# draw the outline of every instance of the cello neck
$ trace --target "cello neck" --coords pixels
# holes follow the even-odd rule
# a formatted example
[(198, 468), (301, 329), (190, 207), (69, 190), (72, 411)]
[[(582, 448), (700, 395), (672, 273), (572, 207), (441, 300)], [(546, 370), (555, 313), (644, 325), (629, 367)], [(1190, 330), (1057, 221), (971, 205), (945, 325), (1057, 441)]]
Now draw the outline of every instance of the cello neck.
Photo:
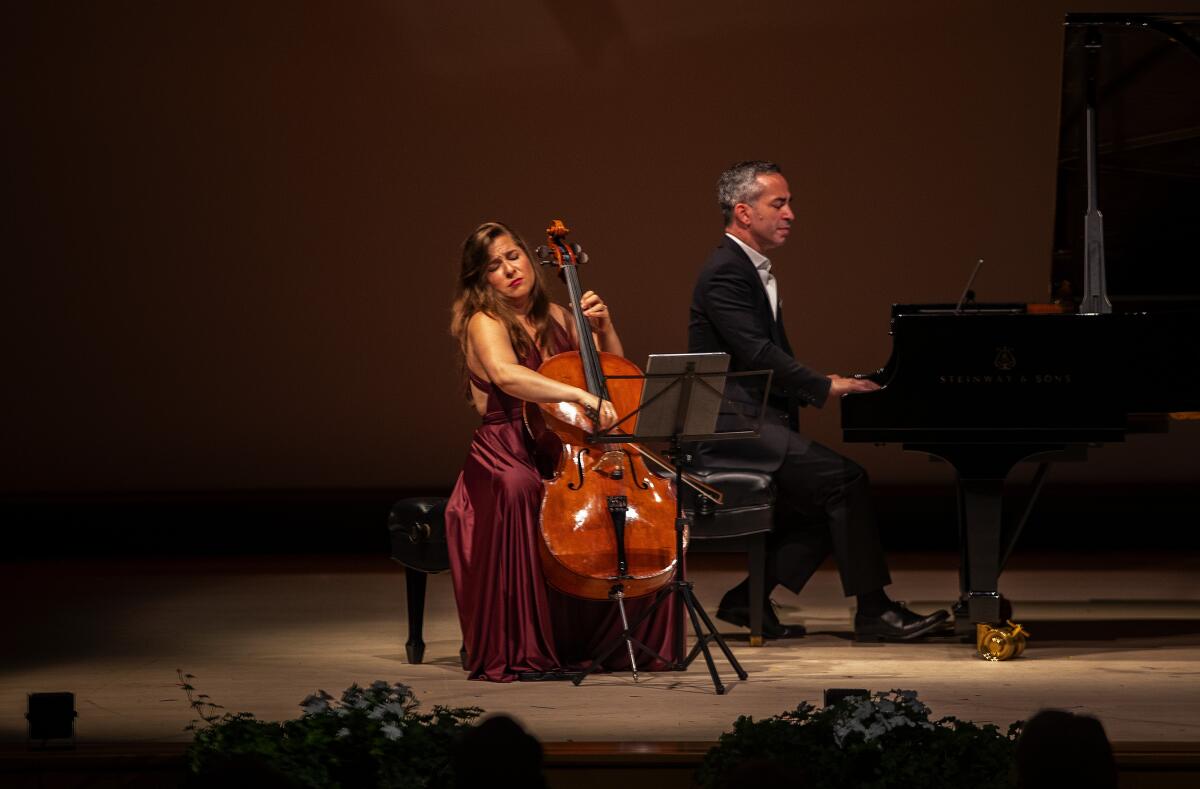
[[(565, 240), (566, 235), (570, 232), (560, 220), (554, 220), (547, 230), (549, 244), (567, 286), (578, 339), (579, 349), (587, 389), (592, 394), (607, 400), (611, 399), (608, 392), (599, 357), (589, 323), (583, 312), (581, 301), (583, 292), (578, 276), (579, 251), (577, 245), (568, 245)], [(581, 256), (586, 260), (586, 255)]]
[(606, 385), (590, 326), (581, 306), (582, 290), (579, 282), (576, 265), (564, 266), (563, 271), (571, 301), (573, 318), (575, 322), (579, 345), (579, 351), (583, 366), (588, 392), (605, 399), (609, 399)]

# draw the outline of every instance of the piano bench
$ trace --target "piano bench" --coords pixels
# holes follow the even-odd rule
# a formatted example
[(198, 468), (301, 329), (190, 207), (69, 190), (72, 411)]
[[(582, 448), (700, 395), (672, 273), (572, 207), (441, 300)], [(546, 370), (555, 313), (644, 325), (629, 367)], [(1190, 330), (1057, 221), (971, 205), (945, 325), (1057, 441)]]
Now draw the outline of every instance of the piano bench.
[[(408, 616), (408, 639), (406, 643), (406, 653), (409, 664), (421, 664), (426, 646), (422, 638), (427, 575), (448, 570), (450, 565), (445, 535), (444, 513), (447, 499), (443, 497), (419, 497), (400, 500), (393, 505), (388, 518), (392, 558), (405, 566), (407, 612)], [(466, 656), (465, 647), (460, 649), (460, 658), (465, 666)]]
[(746, 552), (748, 556), (748, 572), (750, 580), (750, 646), (763, 646), (762, 625), (763, 611), (767, 603), (764, 585), (767, 537), (773, 528), (776, 493), (772, 476), (768, 473), (730, 469), (702, 469), (690, 473), (723, 493), (725, 503), (718, 505), (685, 486), (684, 491), (684, 509), (692, 519), (688, 552)]

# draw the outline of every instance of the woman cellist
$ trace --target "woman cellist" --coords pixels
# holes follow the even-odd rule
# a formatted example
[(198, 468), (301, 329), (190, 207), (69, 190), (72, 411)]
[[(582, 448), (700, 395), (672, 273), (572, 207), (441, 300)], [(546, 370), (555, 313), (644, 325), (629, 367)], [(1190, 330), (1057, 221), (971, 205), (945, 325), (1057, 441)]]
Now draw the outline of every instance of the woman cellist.
[[(522, 420), (522, 402), (572, 402), (593, 410), (602, 428), (617, 421), (612, 405), (580, 388), (547, 378), (536, 372), (544, 358), (579, 347), (577, 332), (564, 307), (550, 303), (541, 273), (520, 236), (499, 222), (484, 222), (464, 242), (450, 331), (459, 341), (469, 399), (482, 419), (446, 509), (446, 535), (470, 678), (496, 681), (567, 678), (564, 673), (584, 666), (597, 647), (621, 632), (620, 618), (612, 602), (583, 600), (563, 595), (546, 583), (540, 560), (538, 524), (544, 485), (534, 463), (531, 443)], [(590, 290), (582, 295), (581, 304), (600, 350), (621, 355), (621, 344), (606, 304)], [(633, 636), (661, 655), (673, 654), (672, 606), (663, 606), (636, 628)], [(627, 668), (628, 655), (619, 649), (605, 668)], [(632, 600), (626, 605), (633, 620), (648, 600)], [(658, 660), (648, 660), (638, 668), (656, 670), (667, 668)]]

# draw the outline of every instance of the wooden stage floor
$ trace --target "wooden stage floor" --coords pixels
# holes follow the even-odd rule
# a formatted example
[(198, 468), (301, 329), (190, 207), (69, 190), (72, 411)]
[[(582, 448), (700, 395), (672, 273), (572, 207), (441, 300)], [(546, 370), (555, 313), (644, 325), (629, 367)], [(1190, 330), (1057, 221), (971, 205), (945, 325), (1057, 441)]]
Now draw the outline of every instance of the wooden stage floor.
[[(26, 693), (65, 690), (76, 693), (80, 742), (182, 743), (191, 714), (176, 683), (176, 668), (196, 675), (195, 685), (231, 711), (248, 711), (267, 719), (295, 717), (300, 699), (319, 688), (336, 693), (353, 682), (401, 681), (412, 685), (424, 705), (472, 705), (513, 715), (544, 742), (713, 742), (740, 715), (769, 716), (806, 701), (819, 704), (825, 687), (914, 688), (935, 713), (1005, 725), (1048, 705), (1097, 715), (1115, 743), (1200, 743), (1200, 556), (1124, 555), (1015, 557), (1001, 584), (1033, 638), (1023, 658), (999, 664), (982, 661), (969, 646), (954, 642), (895, 645), (857, 644), (848, 639), (852, 613), (831, 568), (823, 568), (800, 597), (776, 593), (784, 619), (804, 621), (810, 636), (751, 649), (743, 631), (728, 628), (735, 653), (751, 675), (741, 682), (719, 661), (729, 692), (717, 697), (701, 660), (687, 672), (644, 675), (636, 684), (628, 674), (595, 676), (577, 688), (568, 683), (493, 684), (467, 681), (458, 664), (459, 634), (448, 575), (431, 577), (426, 625), (426, 663), (405, 663), (404, 572), (388, 559), (373, 557), (282, 557), (0, 562), (0, 600), (6, 624), (0, 652), (0, 743), (25, 740)], [(955, 556), (897, 556), (891, 592), (918, 609), (947, 605), (957, 589)], [(712, 612), (722, 591), (738, 579), (739, 558), (709, 554), (692, 559), (699, 598)]]

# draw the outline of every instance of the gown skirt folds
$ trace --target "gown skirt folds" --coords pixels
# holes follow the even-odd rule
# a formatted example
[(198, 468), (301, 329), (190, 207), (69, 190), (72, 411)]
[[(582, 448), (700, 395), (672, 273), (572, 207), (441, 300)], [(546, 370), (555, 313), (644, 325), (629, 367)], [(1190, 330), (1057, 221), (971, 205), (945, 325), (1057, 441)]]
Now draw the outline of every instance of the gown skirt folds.
[[(541, 567), (539, 520), (544, 484), (534, 464), (530, 442), (522, 420), (521, 401), (471, 375), (472, 386), (487, 394), (487, 411), (472, 440), (467, 458), (446, 508), (446, 533), (457, 606), (467, 654), (469, 678), (505, 682), (516, 680), (519, 673), (587, 668), (598, 649), (620, 634), (622, 627), (616, 602), (585, 600), (566, 595), (548, 586)], [(664, 604), (634, 630), (633, 636), (664, 657), (671, 657), (676, 644), (675, 606)], [(629, 669), (628, 651), (622, 646), (606, 660), (605, 670)], [(625, 601), (631, 623), (649, 606), (655, 595)], [(635, 648), (640, 670), (665, 670), (668, 666)], [(554, 347), (570, 350), (569, 336), (561, 326), (554, 324)], [(535, 371), (543, 362), (539, 351), (533, 348), (521, 364)]]

